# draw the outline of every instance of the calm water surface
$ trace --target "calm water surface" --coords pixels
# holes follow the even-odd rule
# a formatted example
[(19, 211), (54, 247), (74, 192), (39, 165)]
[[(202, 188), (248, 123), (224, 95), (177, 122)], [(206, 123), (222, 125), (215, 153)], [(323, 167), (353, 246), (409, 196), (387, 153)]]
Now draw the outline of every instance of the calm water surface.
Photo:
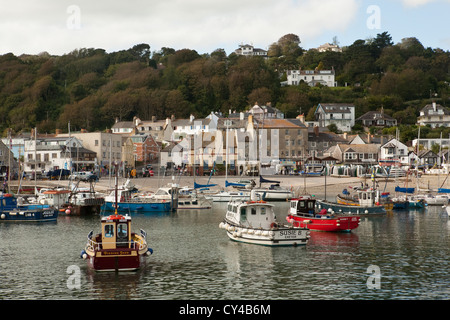
[[(396, 212), (379, 217), (363, 218), (360, 227), (350, 233), (331, 233), (311, 232), (311, 240), (306, 246), (273, 248), (232, 242), (218, 226), (224, 217), (226, 204), (215, 203), (212, 210), (184, 211), (169, 214), (153, 215), (134, 214), (132, 225), (133, 231), (138, 231), (140, 227), (148, 232), (148, 240), (155, 253), (147, 259), (147, 267), (132, 273), (95, 273), (88, 269), (85, 261), (79, 258), (89, 231), (99, 232), (99, 217), (59, 217), (55, 224), (0, 224), (0, 299), (52, 300), (57, 299), (183, 299), (201, 300), (206, 299), (334, 299), (450, 299), (450, 266), (449, 259), (450, 237), (450, 221), (442, 208), (432, 207), (422, 211)], [(367, 287), (368, 269), (372, 265), (379, 266), (381, 273), (380, 287), (372, 289)], [(78, 267), (81, 274), (81, 285), (79, 289), (68, 289), (67, 282), (70, 276), (67, 269), (72, 266)], [(288, 207), (288, 203), (278, 203), (276, 209), (280, 220), (284, 221)]]

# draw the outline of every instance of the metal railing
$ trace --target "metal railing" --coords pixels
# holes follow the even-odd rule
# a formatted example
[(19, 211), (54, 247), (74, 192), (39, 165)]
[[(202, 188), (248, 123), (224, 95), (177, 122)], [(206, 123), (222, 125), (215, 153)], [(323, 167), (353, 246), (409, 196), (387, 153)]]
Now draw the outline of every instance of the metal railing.
[[(147, 247), (146, 238), (147, 234), (144, 230), (140, 230), (142, 239), (137, 237), (132, 237), (131, 241), (120, 242), (116, 242), (114, 243), (116, 247), (116, 248), (120, 248), (122, 244), (125, 247), (130, 248), (134, 250), (136, 249), (141, 250), (146, 248)], [(86, 249), (87, 249), (91, 251), (100, 250), (101, 248), (101, 243), (98, 242), (92, 239), (93, 234), (93, 230), (88, 234), (87, 239)]]

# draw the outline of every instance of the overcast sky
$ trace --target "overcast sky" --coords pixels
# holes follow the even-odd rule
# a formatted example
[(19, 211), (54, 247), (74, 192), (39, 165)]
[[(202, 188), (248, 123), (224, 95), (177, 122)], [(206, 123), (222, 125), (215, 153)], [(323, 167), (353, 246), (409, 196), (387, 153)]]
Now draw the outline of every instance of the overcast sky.
[(385, 31), (391, 34), (395, 43), (406, 37), (416, 37), (426, 47), (450, 50), (450, 37), (448, 17), (450, 10), (450, 0), (251, 0), (229, 0), (220, 2), (212, 0), (131, 0), (126, 1), (84, 0), (66, 0), (12, 1), (0, 0), (0, 54), (11, 52), (15, 54), (35, 54), (46, 51), (54, 55), (62, 55), (78, 48), (101, 48), (109, 52), (127, 49), (138, 43), (148, 43), (153, 52), (164, 47), (193, 49), (200, 53), (210, 53), (219, 48), (225, 49), (228, 55), (242, 43), (265, 49), (285, 34), (292, 33), (300, 36), (302, 48), (313, 48), (332, 40), (335, 35), (341, 46), (351, 45), (356, 39), (367, 39)]

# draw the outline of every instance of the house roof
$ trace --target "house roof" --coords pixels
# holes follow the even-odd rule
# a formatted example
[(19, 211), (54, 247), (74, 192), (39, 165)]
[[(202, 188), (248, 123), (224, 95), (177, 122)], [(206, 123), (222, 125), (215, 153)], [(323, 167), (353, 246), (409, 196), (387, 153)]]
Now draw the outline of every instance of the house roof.
[(378, 145), (372, 144), (355, 144), (351, 145), (345, 144), (338, 144), (338, 146), (342, 152), (343, 153), (347, 152), (364, 153), (378, 153)]
[(270, 118), (262, 120), (258, 119), (254, 119), (254, 122), (259, 124), (264, 128), (268, 129), (275, 128), (286, 128), (284, 129), (293, 128), (291, 129), (300, 128), (305, 128), (305, 126), (300, 120), (296, 119), (286, 119)]
[[(427, 104), (425, 107), (420, 110), (420, 112), (422, 112), (426, 115), (428, 115), (429, 111), (435, 110), (434, 109), (433, 104)], [(443, 105), (437, 104), (436, 105), (436, 109), (439, 110), (443, 110), (445, 116), (446, 115), (450, 115), (450, 112), (448, 108), (441, 106)]]
[(320, 103), (319, 102), (317, 110), (321, 106), (323, 110), (325, 113), (351, 113), (350, 108), (355, 108), (355, 104), (339, 103)]
[(377, 111), (370, 111), (368, 112), (356, 119), (357, 121), (362, 120), (379, 120), (377, 119), (386, 120), (396, 120), (383, 112)]

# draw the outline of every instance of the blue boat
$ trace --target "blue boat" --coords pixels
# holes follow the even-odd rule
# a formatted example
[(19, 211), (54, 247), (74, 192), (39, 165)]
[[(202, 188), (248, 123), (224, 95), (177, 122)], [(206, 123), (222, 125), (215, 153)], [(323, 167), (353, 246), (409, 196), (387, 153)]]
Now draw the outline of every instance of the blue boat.
[(56, 221), (58, 216), (58, 211), (54, 206), (45, 205), (23, 204), (21, 198), (18, 202), (18, 199), (11, 194), (0, 194), (0, 221), (5, 222), (47, 222)]
[(386, 210), (385, 205), (379, 201), (379, 197), (376, 190), (370, 189), (364, 189), (360, 190), (357, 190), (358, 195), (357, 198), (357, 202), (353, 201), (344, 201), (347, 200), (337, 195), (337, 202), (331, 202), (324, 200), (317, 200), (316, 205), (319, 210), (325, 209), (329, 212), (349, 214), (365, 215), (380, 214), (385, 214)]
[(131, 191), (126, 189), (118, 189), (111, 192), (109, 196), (105, 197), (105, 202), (102, 206), (101, 211), (115, 211), (117, 202), (117, 213), (137, 213), (160, 212), (169, 212), (176, 209), (176, 204), (173, 205), (171, 201), (163, 200), (157, 200), (144, 197), (133, 197)]

